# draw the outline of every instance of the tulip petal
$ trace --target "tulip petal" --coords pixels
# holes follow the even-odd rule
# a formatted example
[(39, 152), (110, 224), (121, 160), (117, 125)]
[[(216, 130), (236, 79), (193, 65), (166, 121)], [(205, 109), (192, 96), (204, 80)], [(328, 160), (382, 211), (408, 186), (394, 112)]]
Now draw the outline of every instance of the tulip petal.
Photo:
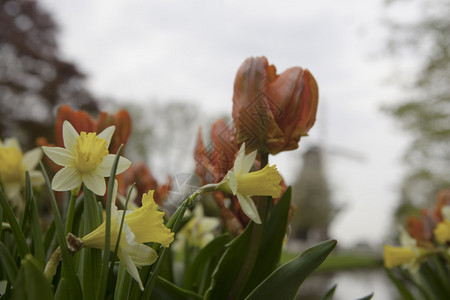
[[(104, 156), (102, 163), (98, 165), (95, 172), (100, 175), (104, 177), (109, 177), (116, 155), (114, 154), (108, 154), (105, 158)], [(118, 165), (117, 166), (116, 175), (122, 173), (130, 167), (131, 163), (129, 160), (122, 156), (119, 159)]]
[(106, 185), (104, 177), (99, 174), (91, 172), (87, 173), (83, 173), (82, 176), (82, 180), (85, 186), (95, 194), (98, 195), (102, 196), (105, 194), (106, 190)]
[(26, 170), (30, 170), (34, 169), (37, 165), (39, 161), (42, 157), (42, 151), (40, 148), (36, 148), (26, 152), (23, 157), (22, 162)]
[(105, 129), (99, 134), (98, 133), (98, 137), (106, 140), (107, 142), (107, 146), (108, 148), (115, 130), (115, 126), (110, 126)]
[(73, 168), (68, 167), (64, 167), (64, 168), (57, 172), (54, 177), (52, 181), (52, 189), (56, 191), (64, 191), (71, 190), (80, 186), (82, 181), (80, 176), (77, 170)]
[(238, 199), (240, 205), (244, 213), (253, 221), (258, 224), (262, 223), (260, 218), (256, 207), (253, 200), (252, 200), (250, 196), (244, 195), (238, 192), (236, 195)]
[(78, 133), (72, 125), (71, 123), (66, 120), (63, 124), (63, 137), (64, 145), (67, 150), (72, 150), (75, 145), (77, 141), (77, 139), (79, 135)]

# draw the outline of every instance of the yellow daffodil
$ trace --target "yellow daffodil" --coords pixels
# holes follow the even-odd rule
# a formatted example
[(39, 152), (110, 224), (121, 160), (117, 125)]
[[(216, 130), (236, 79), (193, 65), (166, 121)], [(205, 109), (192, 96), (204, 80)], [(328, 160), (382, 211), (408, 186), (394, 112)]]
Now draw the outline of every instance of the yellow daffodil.
[(202, 248), (206, 246), (210, 242), (214, 239), (214, 232), (217, 228), (219, 226), (220, 222), (218, 218), (204, 216), (204, 211), (202, 205), (197, 205), (193, 212), (192, 217), (184, 227), (178, 232), (177, 237), (177, 246), (173, 245), (180, 250), (186, 242), (190, 245), (195, 247)]
[(443, 222), (438, 223), (434, 230), (434, 234), (437, 241), (442, 244), (447, 244), (445, 243), (450, 242), (450, 206), (447, 205), (442, 208), (441, 211), (444, 218)]
[(409, 236), (409, 235), (402, 226), (400, 229), (400, 241), (403, 246), (397, 247), (386, 245), (384, 247), (384, 251), (383, 256), (384, 266), (390, 269), (399, 266), (404, 266), (408, 268), (411, 272), (415, 273), (419, 270), (420, 262), (430, 251), (426, 249), (418, 247), (417, 246), (416, 240)]
[(245, 143), (243, 143), (240, 149), (237, 157), (234, 163), (234, 167), (230, 170), (220, 184), (218, 189), (222, 189), (236, 196), (243, 211), (248, 217), (256, 223), (260, 224), (261, 222), (257, 209), (251, 197), (252, 196), (270, 196), (276, 198), (280, 196), (282, 189), (280, 183), (282, 179), (277, 170), (275, 165), (270, 166), (266, 165), (263, 169), (253, 172), (249, 172), (254, 163), (258, 151), (255, 151), (245, 156)]
[(389, 245), (385, 245), (384, 248), (383, 258), (385, 267), (389, 269), (402, 265), (407, 265), (413, 263), (418, 257), (416, 253), (411, 248), (403, 247), (396, 247)]
[[(65, 148), (57, 147), (42, 147), (45, 154), (57, 164), (64, 167), (55, 174), (52, 183), (52, 188), (57, 191), (65, 191), (74, 189), (78, 187), (83, 183), (89, 189), (98, 195), (105, 195), (106, 187), (104, 177), (109, 177), (112, 166), (116, 156), (108, 153), (108, 147), (115, 129), (115, 126), (110, 126), (98, 135), (94, 132), (87, 133), (83, 132), (79, 135), (72, 125), (68, 121), (64, 121), (63, 126), (63, 138)], [(131, 164), (129, 160), (120, 156), (116, 174), (124, 172)]]
[[(157, 210), (158, 207), (153, 199), (153, 191), (150, 191), (142, 197), (142, 206), (133, 212), (126, 214), (122, 230), (119, 246), (118, 255), (128, 272), (139, 284), (142, 291), (144, 289), (136, 267), (151, 265), (157, 260), (157, 253), (150, 247), (143, 244), (151, 241), (159, 243), (167, 248), (174, 239), (172, 231), (165, 227), (163, 220), (164, 213)], [(86, 247), (104, 249), (106, 225), (104, 221), (99, 227), (81, 239)], [(111, 236), (110, 249), (114, 251), (117, 241), (123, 211), (119, 211), (113, 203), (111, 208)]]
[(434, 234), (437, 241), (442, 244), (447, 244), (445, 243), (450, 242), (450, 221), (448, 220), (444, 220), (438, 224), (434, 230)]
[(5, 191), (7, 197), (12, 200), (16, 198), (20, 193), (21, 188), (25, 185), (25, 172), (29, 171), (31, 183), (33, 185), (42, 185), (45, 181), (43, 175), (38, 171), (34, 170), (42, 156), (42, 151), (38, 148), (33, 149), (25, 153), (23, 153), (19, 144), (16, 138), (8, 138), (3, 143), (0, 139), (0, 181)]

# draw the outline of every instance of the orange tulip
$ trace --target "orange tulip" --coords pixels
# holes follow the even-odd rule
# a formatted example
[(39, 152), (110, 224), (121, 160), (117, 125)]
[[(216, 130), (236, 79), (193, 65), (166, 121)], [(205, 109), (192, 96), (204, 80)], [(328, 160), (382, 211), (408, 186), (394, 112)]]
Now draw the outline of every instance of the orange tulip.
[(301, 136), (305, 136), (314, 124), (316, 116), (318, 101), (318, 87), (314, 78), (308, 70), (297, 67), (290, 68), (278, 75), (275, 66), (268, 64), (266, 57), (250, 57), (244, 61), (237, 73), (234, 85), (233, 108), (233, 114), (234, 124), (237, 130), (236, 135), (238, 145), (245, 142), (247, 152), (257, 150), (272, 154), (276, 154), (283, 151), (296, 149)]
[(202, 184), (220, 182), (231, 168), (233, 167), (234, 161), (239, 149), (234, 139), (234, 128), (228, 125), (222, 118), (213, 123), (211, 130), (211, 143), (210, 147), (205, 147), (202, 138), (201, 130), (199, 129), (197, 144), (194, 153), (194, 157), (196, 164), (195, 170), (197, 174), (202, 180)]

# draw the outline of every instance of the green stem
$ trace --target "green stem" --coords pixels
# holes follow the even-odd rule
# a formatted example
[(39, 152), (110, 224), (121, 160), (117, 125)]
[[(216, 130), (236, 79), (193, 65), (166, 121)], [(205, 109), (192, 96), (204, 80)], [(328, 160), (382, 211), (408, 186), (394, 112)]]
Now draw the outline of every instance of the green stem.
[[(211, 192), (217, 190), (219, 184), (208, 184), (203, 186), (198, 189), (182, 203), (182, 204), (167, 222), (166, 225), (167, 228), (171, 229), (171, 231), (176, 233), (186, 210), (188, 206), (192, 204), (198, 196), (202, 194), (207, 192)], [(159, 257), (157, 261), (153, 266), (150, 272), (150, 278), (147, 277), (145, 288), (143, 294), (142, 299), (149, 299), (153, 289), (156, 283), (161, 266), (161, 264), (166, 248), (162, 247), (156, 242), (153, 246), (154, 251), (159, 249), (158, 255)]]
[[(257, 254), (259, 250), (260, 246), (265, 222), (267, 218), (272, 205), (273, 200), (269, 197), (263, 196), (259, 196), (257, 204), (258, 212), (260, 216), (262, 224), (257, 224), (255, 223), (252, 230), (251, 239), (244, 263), (238, 276), (235, 281), (233, 286), (228, 296), (228, 299), (237, 299), (241, 298), (241, 294), (250, 276), (252, 270), (256, 262)], [(264, 168), (268, 163), (268, 153), (264, 152), (260, 152), (260, 160), (261, 162), (260, 169)]]
[(66, 219), (65, 230), (65, 235), (66, 235), (70, 232), (72, 232), (73, 224), (73, 219), (75, 210), (75, 206), (77, 198), (78, 192), (79, 192), (79, 188), (77, 188), (71, 191), (71, 199), (70, 201)]
[[(84, 248), (83, 283), (83, 299), (95, 299), (95, 298), (99, 285), (101, 266), (101, 250), (96, 249)], [(84, 208), (83, 212), (84, 220), (84, 235), (86, 235), (92, 231), (100, 225), (99, 215), (96, 202), (97, 202), (95, 195), (85, 186), (83, 187), (84, 199)]]

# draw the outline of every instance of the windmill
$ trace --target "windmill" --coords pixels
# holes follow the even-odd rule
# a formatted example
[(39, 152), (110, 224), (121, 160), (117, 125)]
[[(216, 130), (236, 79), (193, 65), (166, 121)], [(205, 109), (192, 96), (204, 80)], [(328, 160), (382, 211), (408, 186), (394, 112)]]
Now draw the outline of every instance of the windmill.
[(326, 102), (322, 101), (321, 106), (322, 111), (319, 126), (320, 138), (318, 143), (308, 145), (306, 149), (302, 154), (303, 166), (296, 180), (292, 185), (293, 193), (293, 201), (297, 208), (296, 213), (293, 217), (291, 224), (293, 238), (308, 243), (314, 243), (328, 239), (328, 231), (329, 225), (341, 208), (337, 207), (333, 200), (333, 194), (326, 171), (326, 167), (327, 161), (333, 157), (339, 157), (361, 163), (365, 163), (366, 159), (364, 155), (346, 147), (328, 145), (327, 136), (328, 124), (326, 114)]

